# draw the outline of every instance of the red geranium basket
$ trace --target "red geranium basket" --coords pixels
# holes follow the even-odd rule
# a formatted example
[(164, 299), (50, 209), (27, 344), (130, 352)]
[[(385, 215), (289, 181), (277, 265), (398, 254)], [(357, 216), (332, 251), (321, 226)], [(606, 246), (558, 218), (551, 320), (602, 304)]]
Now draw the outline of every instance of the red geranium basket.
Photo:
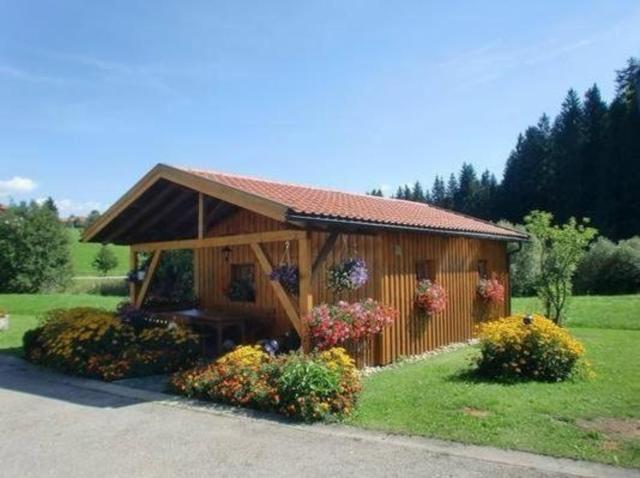
[(442, 286), (427, 279), (425, 279), (418, 282), (416, 290), (416, 305), (429, 315), (440, 313), (445, 309), (447, 302), (446, 292)]

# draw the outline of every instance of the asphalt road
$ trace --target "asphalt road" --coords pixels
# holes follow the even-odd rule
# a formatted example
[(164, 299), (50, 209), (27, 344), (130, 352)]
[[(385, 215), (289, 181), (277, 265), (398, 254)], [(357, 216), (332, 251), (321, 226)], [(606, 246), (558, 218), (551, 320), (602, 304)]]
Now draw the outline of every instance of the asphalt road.
[[(42, 371), (13, 358), (0, 355), (0, 477), (170, 477), (280, 476), (313, 477), (337, 476), (468, 477), (544, 477), (577, 476), (570, 462), (541, 458), (542, 469), (526, 461), (518, 465), (518, 455), (496, 455), (479, 447), (468, 457), (462, 445), (440, 448), (423, 439), (400, 439), (343, 427), (311, 426), (292, 426), (272, 420), (233, 416), (125, 397), (84, 387), (81, 380), (72, 383), (58, 375)], [(595, 467), (593, 477), (609, 471)], [(622, 472), (622, 476), (640, 476), (632, 472)]]

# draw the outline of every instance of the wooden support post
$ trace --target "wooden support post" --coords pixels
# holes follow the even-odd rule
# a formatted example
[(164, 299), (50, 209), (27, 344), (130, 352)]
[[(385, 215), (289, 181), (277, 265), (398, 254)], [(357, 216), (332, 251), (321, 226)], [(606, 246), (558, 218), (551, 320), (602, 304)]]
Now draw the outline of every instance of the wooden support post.
[(313, 264), (311, 271), (312, 281), (316, 279), (314, 278), (316, 277), (321, 265), (323, 264), (326, 258), (333, 248), (338, 238), (339, 233), (334, 231), (328, 236), (320, 250)]
[(204, 235), (204, 219), (205, 215), (204, 206), (204, 196), (202, 192), (198, 192), (198, 239), (203, 239)]
[[(295, 307), (290, 298), (282, 286), (279, 281), (270, 280), (270, 282), (278, 299), (289, 319), (299, 335), (302, 336), (303, 332), (303, 327), (298, 312)], [(250, 246), (256, 256), (261, 267), (266, 275), (270, 275), (273, 269), (271, 262), (268, 258), (262, 246), (258, 243), (251, 243)]]
[(154, 275), (159, 262), (162, 251), (160, 250), (155, 250), (150, 261), (148, 269), (146, 270), (144, 279), (137, 296), (135, 303), (135, 308), (140, 308), (143, 303), (149, 288), (151, 282)]
[[(299, 311), (301, 319), (305, 317), (311, 312), (313, 306), (313, 300), (311, 278), (312, 274), (311, 253), (311, 242), (308, 233), (303, 238), (299, 239), (298, 244), (299, 291)], [(311, 348), (311, 344), (307, 326), (303, 320), (302, 325), (302, 333), (300, 336), (304, 352), (309, 352)]]
[[(138, 255), (134, 248), (130, 247), (129, 250), (129, 266), (131, 271), (137, 271), (138, 265)], [(136, 304), (136, 298), (137, 286), (136, 282), (132, 280), (129, 284), (129, 300), (131, 304)]]

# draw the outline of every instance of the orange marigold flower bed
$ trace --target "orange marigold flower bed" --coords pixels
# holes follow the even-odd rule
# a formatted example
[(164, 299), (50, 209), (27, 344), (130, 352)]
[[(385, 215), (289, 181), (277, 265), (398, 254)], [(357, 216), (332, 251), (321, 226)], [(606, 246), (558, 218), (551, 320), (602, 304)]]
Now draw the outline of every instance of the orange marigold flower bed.
[(67, 373), (102, 379), (108, 381), (131, 377), (171, 372), (192, 365), (197, 357), (198, 349), (198, 337), (189, 330), (183, 327), (172, 325), (149, 324), (143, 327), (135, 327), (119, 318), (116, 314), (102, 309), (81, 307), (69, 309), (57, 309), (48, 312), (40, 326), (25, 333), (23, 340), (25, 356), (30, 361)]

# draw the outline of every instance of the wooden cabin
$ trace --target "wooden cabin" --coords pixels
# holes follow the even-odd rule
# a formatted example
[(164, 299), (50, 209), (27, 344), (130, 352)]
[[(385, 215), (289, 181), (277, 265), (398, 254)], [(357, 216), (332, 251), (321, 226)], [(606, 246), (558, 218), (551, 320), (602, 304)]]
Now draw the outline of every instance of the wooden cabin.
[[(164, 250), (193, 249), (195, 291), (200, 311), (234, 311), (250, 322), (266, 318), (266, 336), (275, 336), (292, 329), (305, 341), (307, 336), (302, 319), (317, 304), (373, 298), (397, 308), (399, 316), (394, 325), (358, 349), (360, 365), (386, 364), (400, 357), (418, 354), (451, 343), (471, 339), (478, 320), (509, 314), (509, 301), (487, 309), (477, 296), (476, 288), (480, 275), (496, 277), (504, 284), (509, 298), (508, 243), (526, 240), (526, 235), (488, 222), (421, 203), (356, 194), (216, 172), (181, 168), (160, 164), (150, 171), (94, 223), (84, 234), (84, 241), (131, 245), (131, 268), (136, 269), (141, 252), (149, 257), (146, 275), (141, 283), (130, 285), (131, 302), (143, 308), (151, 279)], [(349, 257), (363, 257), (369, 269), (369, 280), (361, 289), (347, 293), (335, 294), (326, 287), (326, 267)], [(417, 279), (430, 278), (443, 286), (448, 293), (448, 305), (443, 313), (427, 318), (417, 312), (414, 304)], [(270, 280), (269, 273), (283, 258), (299, 267), (299, 294), (286, 293), (279, 282)], [(236, 277), (248, 278), (253, 283), (255, 295), (243, 303), (231, 300), (224, 288)]]

